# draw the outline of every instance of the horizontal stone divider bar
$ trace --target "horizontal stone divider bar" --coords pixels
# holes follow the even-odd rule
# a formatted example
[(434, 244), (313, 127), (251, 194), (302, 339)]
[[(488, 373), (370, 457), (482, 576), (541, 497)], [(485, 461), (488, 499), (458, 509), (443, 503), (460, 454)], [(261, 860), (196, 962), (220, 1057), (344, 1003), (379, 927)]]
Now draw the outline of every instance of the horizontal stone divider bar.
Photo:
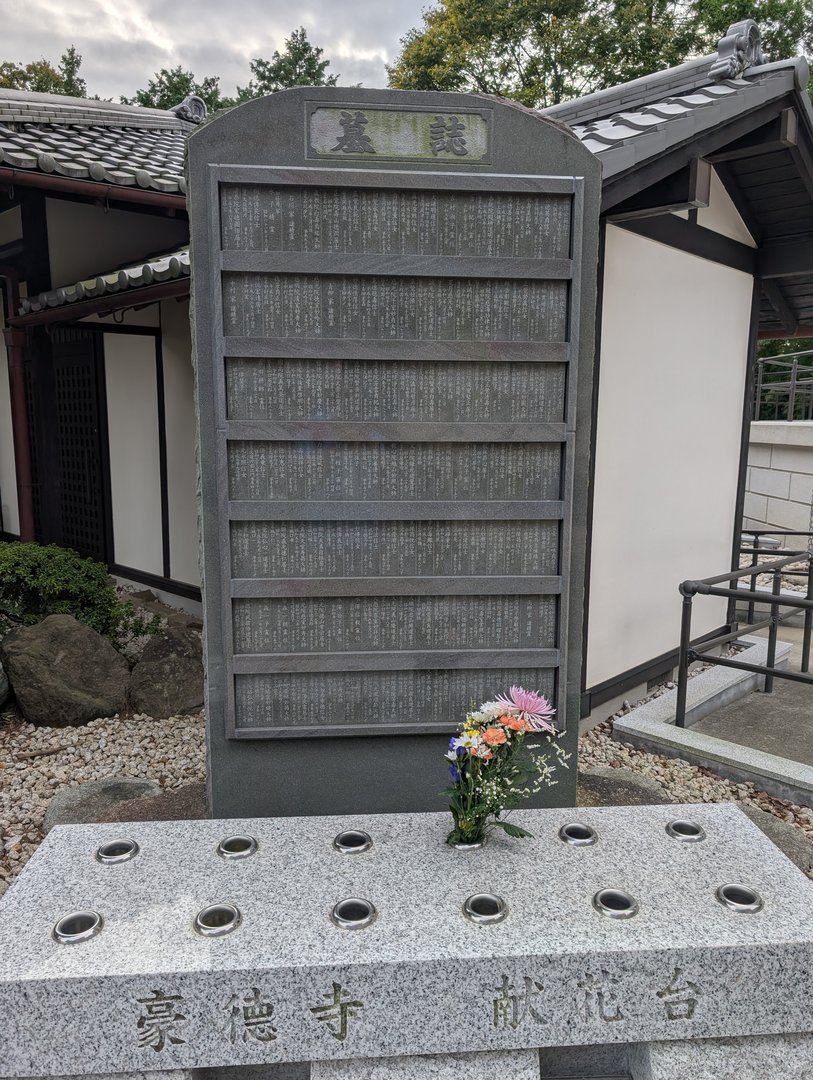
[(569, 342), (520, 341), (506, 340), (482, 341), (399, 339), (227, 337), (222, 338), (222, 353), (225, 357), (274, 359), (412, 361), (417, 362), (446, 361), (461, 361), (567, 363), (572, 356)]
[(228, 422), (226, 429), (226, 438), (239, 441), (416, 442), (506, 443), (511, 442), (564, 442), (567, 434), (565, 423), (502, 423), (434, 422), (409, 423), (366, 421), (302, 421), (252, 420)]
[(231, 581), (231, 598), (251, 598), (347, 596), (421, 596), (520, 595), (559, 595), (562, 589), (562, 578), (558, 576), (438, 576), (306, 578), (238, 578)]
[(223, 272), (237, 272), (355, 276), (509, 279), (514, 280), (570, 280), (573, 275), (573, 262), (569, 259), (550, 259), (519, 257), (377, 254), (283, 251), (228, 250), (221, 253), (220, 264)]
[(233, 521), (286, 521), (307, 520), (376, 521), (427, 520), (439, 521), (454, 520), (560, 520), (563, 516), (563, 503), (559, 501), (516, 500), (510, 501), (357, 501), (300, 500), (296, 501), (241, 500), (228, 502), (228, 518)]
[(468, 174), (426, 170), (422, 171), (344, 169), (311, 167), (222, 165), (211, 167), (217, 181), (228, 184), (319, 186), (334, 188), (373, 188), (377, 190), (483, 191), (489, 194), (510, 193), (534, 195), (547, 194), (573, 194), (582, 183), (581, 178), (524, 174), (474, 173)]
[(324, 653), (240, 654), (233, 657), (233, 671), (235, 675), (272, 674), (286, 674), (310, 672), (450, 670), (530, 668), (557, 668), (560, 662), (559, 649), (479, 649), (475, 650), (436, 650)]
[(455, 718), (444, 722), (438, 721), (426, 722), (416, 719), (407, 723), (387, 723), (325, 724), (319, 725), (307, 724), (299, 726), (278, 726), (256, 727), (240, 726), (240, 717), (238, 717), (237, 724), (229, 728), (229, 739), (257, 740), (316, 738), (360, 737), (387, 735), (441, 734), (450, 735), (458, 730), (459, 719)]

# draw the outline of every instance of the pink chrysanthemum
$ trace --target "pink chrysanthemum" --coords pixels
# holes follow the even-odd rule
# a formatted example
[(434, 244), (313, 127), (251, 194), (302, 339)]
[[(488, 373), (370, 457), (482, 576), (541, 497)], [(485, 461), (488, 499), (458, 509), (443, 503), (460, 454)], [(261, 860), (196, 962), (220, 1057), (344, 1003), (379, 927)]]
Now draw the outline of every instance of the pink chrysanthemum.
[(556, 711), (544, 696), (534, 691), (529, 691), (517, 686), (511, 686), (508, 696), (502, 695), (497, 697), (496, 701), (512, 715), (516, 716), (528, 722), (532, 729), (539, 730), (556, 731), (550, 721)]

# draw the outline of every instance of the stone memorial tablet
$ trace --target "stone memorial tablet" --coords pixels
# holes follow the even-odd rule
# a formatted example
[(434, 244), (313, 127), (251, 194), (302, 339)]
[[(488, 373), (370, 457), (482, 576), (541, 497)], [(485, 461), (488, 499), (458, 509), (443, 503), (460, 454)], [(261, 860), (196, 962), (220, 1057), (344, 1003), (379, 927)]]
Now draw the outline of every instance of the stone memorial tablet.
[[(428, 766), (468, 706), (516, 683), (548, 694), (572, 743), (577, 716), (586, 474), (597, 225), (598, 167), (570, 133), (519, 108), (467, 95), (308, 88), (249, 103), (200, 128), (190, 139), (189, 159), (202, 500), (204, 592), (213, 809), (217, 813), (427, 808), (442, 780), (442, 768)], [(386, 796), (373, 792), (377, 768), (400, 761)]]

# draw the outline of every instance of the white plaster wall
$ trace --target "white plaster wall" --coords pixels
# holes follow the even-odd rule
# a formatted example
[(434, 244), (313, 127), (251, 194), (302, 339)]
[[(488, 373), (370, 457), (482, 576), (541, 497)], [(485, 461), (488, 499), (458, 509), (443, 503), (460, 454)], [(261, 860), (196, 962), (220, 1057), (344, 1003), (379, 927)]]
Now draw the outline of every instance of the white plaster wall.
[(22, 237), (22, 224), (20, 207), (16, 206), (0, 213), (0, 245), (4, 245), (15, 241)]
[(159, 452), (155, 345), (153, 336), (119, 334), (104, 334), (105, 373), (109, 431), (114, 553), (115, 562), (126, 567), (161, 575), (163, 571), (160, 468)]
[[(752, 290), (751, 276), (669, 248), (609, 225), (606, 238), (588, 638), (587, 687), (595, 686), (677, 647), (680, 616), (679, 584), (683, 579), (720, 573), (730, 566), (739, 464), (743, 396)], [(704, 598), (696, 601), (693, 634), (697, 636), (725, 622), (725, 601)]]
[(752, 247), (756, 245), (745, 225), (716, 171), (712, 170), (710, 190), (709, 207), (698, 209), (697, 224), (711, 230)]
[(2, 510), (2, 529), (8, 533), (19, 534), (19, 520), (15, 468), (15, 460), (11, 419), (10, 394), (8, 373), (7, 354), (2, 334), (4, 325), (2, 304), (0, 306), (0, 506)]
[(188, 241), (188, 226), (186, 222), (162, 216), (114, 210), (105, 213), (103, 208), (79, 203), (47, 199), (46, 210), (50, 255), (51, 283), (54, 288), (73, 283), (86, 277), (101, 274), (156, 253), (167, 251)]
[(195, 421), (194, 390), (188, 301), (169, 300), (161, 304), (161, 314), (166, 418), (168, 499), (170, 546), (170, 576), (175, 580), (195, 585), (199, 585), (197, 502), (196, 496)]
[[(10, 394), (8, 374), (7, 355), (2, 333), (4, 327), (3, 306), (0, 301), (0, 507), (2, 511), (2, 527), (8, 533), (19, 534), (19, 518), (16, 488), (15, 461), (11, 420)], [(22, 235), (21, 215), (19, 207), (0, 213), (0, 244), (7, 244), (19, 239)]]

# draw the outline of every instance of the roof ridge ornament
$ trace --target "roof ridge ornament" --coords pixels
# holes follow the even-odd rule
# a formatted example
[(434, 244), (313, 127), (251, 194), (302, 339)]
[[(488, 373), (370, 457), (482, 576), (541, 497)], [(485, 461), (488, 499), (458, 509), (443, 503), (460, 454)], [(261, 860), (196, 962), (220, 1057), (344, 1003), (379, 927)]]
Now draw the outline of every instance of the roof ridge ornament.
[(183, 101), (167, 110), (182, 120), (195, 124), (200, 124), (204, 122), (207, 117), (207, 106), (201, 97), (193, 94), (186, 97)]
[(711, 66), (709, 73), (711, 80), (717, 82), (738, 77), (749, 67), (765, 64), (767, 59), (762, 52), (760, 31), (756, 22), (750, 18), (730, 25), (725, 36), (718, 41), (718, 56)]

